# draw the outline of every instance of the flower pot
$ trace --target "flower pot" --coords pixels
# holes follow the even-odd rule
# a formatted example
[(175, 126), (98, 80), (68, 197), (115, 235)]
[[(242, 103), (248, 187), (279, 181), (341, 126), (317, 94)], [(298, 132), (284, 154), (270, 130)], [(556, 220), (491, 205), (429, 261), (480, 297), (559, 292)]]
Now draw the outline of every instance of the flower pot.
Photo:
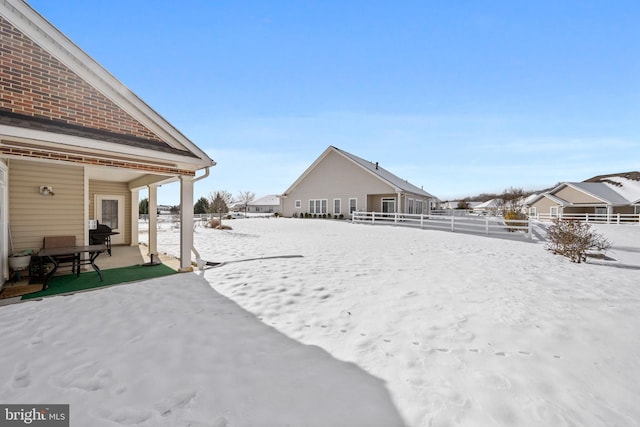
[(21, 256), (10, 256), (8, 259), (9, 263), (9, 267), (14, 271), (18, 271), (26, 269), (29, 265), (31, 260), (31, 255), (23, 255)]

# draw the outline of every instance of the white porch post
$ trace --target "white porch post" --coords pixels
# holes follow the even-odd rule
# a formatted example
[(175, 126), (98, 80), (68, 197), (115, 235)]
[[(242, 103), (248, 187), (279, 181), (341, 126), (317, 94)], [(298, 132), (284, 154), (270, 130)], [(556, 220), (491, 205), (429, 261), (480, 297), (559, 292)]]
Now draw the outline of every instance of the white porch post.
[(130, 246), (138, 246), (139, 242), (139, 190), (131, 190), (131, 235), (130, 237), (131, 241)]
[(402, 213), (402, 203), (401, 205), (402, 199), (401, 197), (402, 193), (400, 192), (398, 192), (397, 195), (398, 204), (396, 209), (396, 213)]
[(158, 185), (150, 184), (148, 187), (148, 191), (149, 201), (148, 205), (149, 215), (149, 223), (148, 246), (149, 255), (154, 255), (154, 258), (157, 254), (157, 191)]
[(181, 187), (180, 198), (181, 203), (180, 216), (180, 272), (194, 271), (191, 265), (191, 253), (193, 246), (193, 227), (194, 181), (192, 177), (186, 176), (180, 176)]

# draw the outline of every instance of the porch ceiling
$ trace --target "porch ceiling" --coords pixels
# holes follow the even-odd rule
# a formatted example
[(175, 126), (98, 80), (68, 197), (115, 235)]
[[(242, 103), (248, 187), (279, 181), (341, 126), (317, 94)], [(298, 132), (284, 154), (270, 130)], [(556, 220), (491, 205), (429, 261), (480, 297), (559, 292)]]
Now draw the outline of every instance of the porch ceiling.
[(124, 182), (131, 183), (137, 180), (142, 182), (151, 183), (157, 182), (157, 183), (173, 181), (176, 179), (174, 176), (156, 175), (124, 168), (117, 168), (94, 166), (89, 166), (87, 169), (87, 175), (90, 180), (96, 180), (114, 182)]

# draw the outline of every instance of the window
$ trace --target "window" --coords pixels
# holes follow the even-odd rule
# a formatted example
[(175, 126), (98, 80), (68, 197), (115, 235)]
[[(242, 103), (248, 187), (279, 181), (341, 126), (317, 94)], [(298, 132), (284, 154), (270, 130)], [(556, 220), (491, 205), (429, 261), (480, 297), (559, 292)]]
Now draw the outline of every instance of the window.
[(327, 213), (327, 200), (325, 199), (310, 199), (309, 202), (309, 213), (312, 214), (322, 214)]
[(529, 215), (532, 216), (536, 216), (537, 214), (537, 208), (535, 207), (530, 207), (529, 210)]
[(554, 207), (550, 207), (550, 217), (554, 218), (557, 217), (558, 217), (558, 207), (556, 206), (552, 206)]
[(341, 212), (341, 199), (334, 199), (334, 206), (333, 213), (337, 215), (339, 215)]
[(422, 214), (423, 212), (423, 201), (421, 200), (416, 200), (416, 204), (415, 211), (416, 214)]
[(353, 212), (357, 211), (357, 199), (355, 198), (350, 198), (349, 201), (349, 213), (353, 213)]
[(413, 214), (414, 212), (414, 199), (408, 199), (408, 214)]
[(301, 208), (301, 200), (295, 200), (295, 208), (297, 209)]
[(385, 213), (395, 213), (395, 199), (393, 198), (382, 198), (382, 212)]

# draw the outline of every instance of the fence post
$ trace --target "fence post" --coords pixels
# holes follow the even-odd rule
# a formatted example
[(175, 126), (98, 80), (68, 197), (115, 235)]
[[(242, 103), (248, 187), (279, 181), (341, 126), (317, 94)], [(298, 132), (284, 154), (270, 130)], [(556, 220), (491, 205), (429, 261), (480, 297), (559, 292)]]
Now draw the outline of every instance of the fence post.
[(397, 226), (398, 220), (398, 213), (396, 210), (394, 217), (394, 222)]
[(589, 215), (587, 212), (585, 215), (585, 222), (588, 223), (589, 223)]
[(371, 212), (372, 221), (371, 219), (372, 224), (375, 223), (375, 211)]
[(420, 222), (420, 228), (423, 229), (424, 227), (424, 215), (425, 214), (421, 213)]
[(620, 213), (618, 213), (617, 216), (617, 222), (616, 222), (618, 226), (620, 223)]
[(455, 218), (452, 214), (451, 219), (451, 230), (453, 233), (454, 229), (454, 218)]
[(527, 225), (528, 240), (532, 240), (532, 222), (529, 218)]
[(489, 218), (487, 217), (485, 217), (485, 232), (488, 236), (489, 234)]

